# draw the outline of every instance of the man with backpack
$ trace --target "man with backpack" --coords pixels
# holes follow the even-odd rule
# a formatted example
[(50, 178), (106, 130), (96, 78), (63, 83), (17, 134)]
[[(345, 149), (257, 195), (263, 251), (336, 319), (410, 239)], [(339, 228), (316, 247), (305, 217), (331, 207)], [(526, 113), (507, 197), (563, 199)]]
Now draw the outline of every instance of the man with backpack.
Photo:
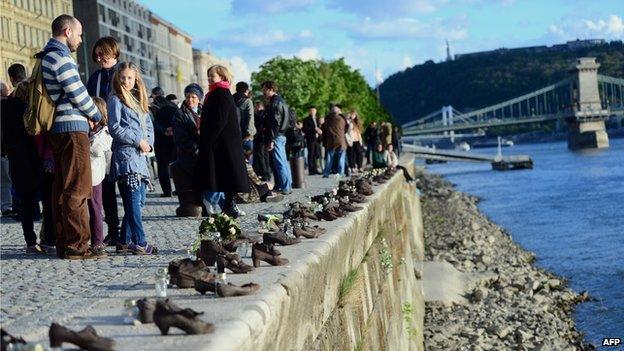
[[(39, 73), (35, 71), (40, 66), (45, 89), (40, 95), (31, 93), (29, 110), (26, 115), (27, 122), (35, 117), (42, 121), (49, 113), (50, 102), (53, 102), (52, 125), (44, 125), (40, 131), (45, 131), (49, 128), (51, 144), (55, 162), (56, 172), (53, 190), (53, 214), (56, 230), (57, 254), (60, 258), (75, 259), (84, 259), (98, 257), (89, 250), (90, 231), (87, 202), (91, 195), (91, 175), (88, 132), (89, 128), (88, 121), (97, 122), (102, 118), (97, 108), (80, 79), (76, 64), (71, 55), (82, 43), (82, 24), (75, 18), (68, 15), (60, 15), (52, 23), (52, 36), (43, 51), (36, 56), (40, 61), (33, 72), (34, 79)], [(38, 97), (40, 101), (32, 101)], [(31, 83), (36, 85), (37, 81)]]
[(291, 115), (289, 107), (282, 97), (277, 93), (278, 89), (277, 84), (272, 81), (266, 81), (261, 84), (263, 95), (267, 101), (266, 116), (265, 122), (268, 135), (266, 142), (267, 149), (270, 153), (275, 179), (275, 187), (285, 195), (292, 193), (292, 176), (290, 167), (286, 152), (286, 135), (288, 131), (294, 128), (294, 122)]

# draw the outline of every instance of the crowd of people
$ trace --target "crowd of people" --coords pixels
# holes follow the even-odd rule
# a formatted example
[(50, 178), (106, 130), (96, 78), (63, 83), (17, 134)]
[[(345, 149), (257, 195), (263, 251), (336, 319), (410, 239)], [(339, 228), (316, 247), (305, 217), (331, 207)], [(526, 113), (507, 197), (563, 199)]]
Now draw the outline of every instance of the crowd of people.
[[(100, 66), (83, 84), (72, 55), (82, 43), (82, 25), (76, 18), (62, 14), (52, 22), (52, 37), (38, 55), (46, 93), (54, 104), (53, 123), (44, 132), (31, 135), (25, 127), (24, 117), (32, 102), (33, 78), (29, 79), (22, 64), (12, 64), (8, 70), (13, 92), (2, 83), (2, 216), (17, 216), (22, 225), (27, 253), (40, 254), (54, 250), (59, 258), (76, 259), (98, 258), (106, 255), (106, 246), (114, 246), (116, 252), (150, 256), (159, 252), (144, 232), (141, 214), (147, 192), (153, 189), (152, 180), (157, 177), (164, 197), (178, 196), (180, 203), (179, 216), (198, 215), (182, 206), (194, 202), (204, 215), (221, 211), (233, 217), (244, 215), (237, 204), (241, 202), (278, 201), (293, 190), (293, 171), (290, 160), (304, 158), (309, 175), (346, 176), (362, 172), (365, 162), (374, 168), (397, 167), (400, 131), (387, 122), (373, 122), (365, 129), (356, 110), (343, 114), (340, 104), (332, 104), (325, 116), (320, 115), (317, 106), (310, 106), (308, 115), (299, 122), (294, 111), (280, 94), (278, 85), (272, 80), (261, 83), (262, 94), (254, 101), (249, 84), (240, 81), (232, 88), (233, 77), (227, 68), (221, 65), (212, 66), (207, 71), (209, 86), (207, 93), (199, 84), (192, 83), (185, 87), (183, 101), (155, 86), (149, 96), (139, 68), (134, 62), (119, 62), (120, 46), (114, 37), (102, 37), (94, 43), (91, 59)], [(44, 219), (39, 239), (33, 224), (40, 215)], [(123, 219), (119, 220), (117, 188), (123, 205)]]

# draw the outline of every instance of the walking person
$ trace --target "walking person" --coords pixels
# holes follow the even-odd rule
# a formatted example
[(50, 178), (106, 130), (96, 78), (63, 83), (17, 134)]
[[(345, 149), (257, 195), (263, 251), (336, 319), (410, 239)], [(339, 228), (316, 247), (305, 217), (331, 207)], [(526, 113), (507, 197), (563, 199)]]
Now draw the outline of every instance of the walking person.
[(233, 96), (236, 105), (239, 111), (240, 117), (240, 128), (244, 149), (253, 150), (253, 139), (256, 133), (256, 128), (254, 122), (254, 108), (253, 103), (250, 97), (251, 91), (248, 84), (244, 82), (238, 82), (236, 85), (236, 92)]
[(323, 173), (323, 177), (326, 178), (331, 174), (338, 174), (341, 176), (345, 176), (346, 150), (347, 146), (345, 137), (346, 125), (345, 119), (341, 115), (339, 106), (332, 106), (330, 114), (325, 119), (323, 126), (323, 140), (326, 151), (326, 156), (325, 167)]
[(110, 169), (112, 139), (107, 126), (108, 120), (106, 108), (106, 103), (102, 98), (94, 97), (94, 102), (103, 118), (97, 123), (90, 122), (91, 131), (89, 132), (90, 146), (90, 153), (92, 177), (92, 196), (88, 202), (89, 213), (90, 217), (89, 222), (91, 234), (91, 251), (98, 255), (106, 255), (105, 249), (103, 229), (103, 219), (102, 215), (103, 209), (103, 200), (102, 192), (105, 175)]
[(321, 149), (319, 139), (322, 134), (322, 131), (317, 120), (317, 110), (315, 106), (310, 106), (309, 110), (309, 114), (303, 121), (303, 131), (305, 135), (306, 144), (308, 149), (308, 171), (310, 175), (321, 174), (320, 167)]
[(30, 254), (41, 254), (46, 252), (44, 246), (37, 244), (37, 238), (34, 228), (34, 221), (35, 213), (39, 205), (38, 200), (38, 193), (40, 189), (42, 174), (41, 162), (38, 155), (34, 138), (27, 133), (24, 125), (23, 116), (26, 111), (28, 100), (28, 85), (26, 81), (26, 72), (24, 66), (20, 64), (12, 64), (7, 71), (12, 84), (16, 89), (5, 99), (0, 103), (1, 111), (2, 140), (8, 160), (10, 176), (17, 196), (21, 201), (20, 219), (23, 233), (26, 244), (26, 252)]
[(266, 81), (261, 84), (263, 94), (268, 103), (265, 122), (268, 136), (266, 142), (267, 149), (270, 153), (272, 165), (275, 177), (275, 187), (285, 195), (292, 193), (292, 176), (290, 166), (286, 152), (286, 132), (294, 127), (290, 123), (290, 114), (288, 105), (278, 93), (278, 88), (276, 83), (272, 81)]
[[(89, 95), (101, 98), (106, 100), (112, 91), (112, 82), (114, 74), (118, 67), (118, 61), (120, 54), (120, 49), (119, 44), (115, 38), (110, 36), (98, 39), (95, 43), (92, 50), (92, 60), (100, 66), (100, 69), (95, 71), (90, 77), (87, 83), (87, 88)], [(102, 183), (102, 203), (104, 211), (104, 221), (107, 225), (108, 230), (103, 242), (109, 246), (115, 246), (119, 236), (120, 225), (116, 195), (116, 182), (109, 177), (110, 169), (107, 168), (105, 177)]]
[(42, 53), (42, 72), (47, 92), (56, 106), (54, 121), (50, 133), (50, 143), (52, 148), (56, 173), (53, 191), (53, 208), (57, 245), (57, 256), (70, 259), (84, 259), (98, 257), (89, 250), (90, 235), (87, 204), (87, 200), (91, 195), (91, 174), (89, 154), (88, 120), (97, 123), (102, 118), (81, 80), (74, 60), (71, 54), (76, 51), (82, 42), (82, 24), (75, 18), (68, 15), (60, 15), (52, 23), (52, 37), (48, 42)]
[(265, 123), (266, 115), (266, 111), (262, 102), (256, 102), (254, 110), (254, 122), (256, 129), (256, 133), (253, 139), (253, 152), (252, 165), (255, 172), (263, 181), (271, 181), (270, 155), (265, 146), (266, 144), (265, 140), (269, 140), (270, 136)]
[(140, 255), (149, 255), (156, 254), (158, 250), (155, 246), (148, 244), (142, 222), (141, 210), (144, 204), (146, 191), (146, 185), (149, 181), (150, 173), (148, 167), (147, 154), (153, 150), (154, 135), (152, 122), (149, 114), (147, 93), (137, 65), (130, 62), (121, 62), (114, 76), (113, 83), (113, 94), (108, 98), (107, 107), (109, 116), (108, 127), (113, 140), (111, 166), (111, 177), (117, 181), (122, 199), (124, 210), (120, 239), (116, 247), (118, 252), (130, 252)]
[(372, 164), (372, 154), (376, 148), (376, 144), (380, 142), (380, 136), (378, 127), (377, 122), (373, 121), (366, 129), (364, 138), (366, 143), (367, 148), (366, 152), (367, 158), (367, 164)]
[[(225, 194), (222, 209), (224, 213), (235, 218), (244, 214), (235, 203), (234, 198), (238, 192), (248, 193), (250, 191), (244, 159), (242, 141), (238, 118), (237, 109), (230, 88), (232, 77), (228, 69), (220, 65), (214, 65), (208, 69), (209, 90), (204, 103), (201, 116), (198, 160), (194, 175), (196, 188), (209, 194), (213, 194), (221, 192)], [(220, 199), (214, 197), (207, 200), (214, 206)]]
[[(1, 150), (0, 154), (1, 158), (0, 173), (0, 185), (1, 189), (0, 194), (1, 208), (2, 216), (12, 217), (17, 215), (19, 213), (13, 207), (11, 192), (11, 180), (9, 172), (9, 162), (6, 151), (7, 147), (7, 144), (4, 139), (1, 142)], [(4, 82), (0, 80), (0, 103), (4, 104), (5, 100), (9, 97), (10, 93), (9, 86)]]
[(363, 165), (363, 158), (362, 135), (361, 131), (362, 127), (361, 122), (358, 114), (356, 111), (352, 111), (351, 116), (352, 123), (351, 136), (353, 142), (352, 145), (352, 155), (354, 163), (354, 170), (361, 172)]
[(156, 97), (159, 108), (154, 110), (153, 121), (155, 136), (155, 140), (154, 144), (156, 160), (157, 161), (158, 179), (163, 192), (160, 197), (172, 197), (172, 189), (169, 168), (170, 163), (175, 160), (175, 147), (173, 135), (173, 120), (178, 110), (177, 105), (161, 96)]

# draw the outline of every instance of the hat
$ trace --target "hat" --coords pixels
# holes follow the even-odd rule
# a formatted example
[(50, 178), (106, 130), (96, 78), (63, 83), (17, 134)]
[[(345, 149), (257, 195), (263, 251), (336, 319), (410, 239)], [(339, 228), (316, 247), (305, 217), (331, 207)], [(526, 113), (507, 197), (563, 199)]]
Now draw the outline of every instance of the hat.
[(188, 85), (187, 85), (184, 90), (184, 95), (186, 95), (190, 93), (195, 94), (197, 97), (202, 98), (204, 94), (203, 91), (203, 89), (196, 83), (192, 83)]
[(152, 96), (164, 96), (164, 91), (161, 87), (157, 86), (158, 87), (153, 88), (151, 92), (152, 92)]

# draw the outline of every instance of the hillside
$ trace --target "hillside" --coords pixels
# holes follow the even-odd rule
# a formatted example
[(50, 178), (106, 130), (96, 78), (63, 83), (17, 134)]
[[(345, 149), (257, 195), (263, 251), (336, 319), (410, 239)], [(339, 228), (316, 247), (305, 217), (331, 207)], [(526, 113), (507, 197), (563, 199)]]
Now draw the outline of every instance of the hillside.
[(576, 58), (585, 56), (596, 57), (601, 66), (598, 73), (616, 77), (624, 77), (624, 45), (620, 40), (598, 46), (567, 51), (532, 53), (501, 53), (495, 52), (477, 57), (461, 57), (455, 61), (436, 63), (429, 61), (390, 76), (380, 87), (381, 102), (391, 114), (396, 123), (401, 124), (408, 122), (419, 116), (423, 116), (446, 105), (451, 105), (461, 111), (465, 111), (491, 105), (538, 89), (565, 78), (569, 69)]

